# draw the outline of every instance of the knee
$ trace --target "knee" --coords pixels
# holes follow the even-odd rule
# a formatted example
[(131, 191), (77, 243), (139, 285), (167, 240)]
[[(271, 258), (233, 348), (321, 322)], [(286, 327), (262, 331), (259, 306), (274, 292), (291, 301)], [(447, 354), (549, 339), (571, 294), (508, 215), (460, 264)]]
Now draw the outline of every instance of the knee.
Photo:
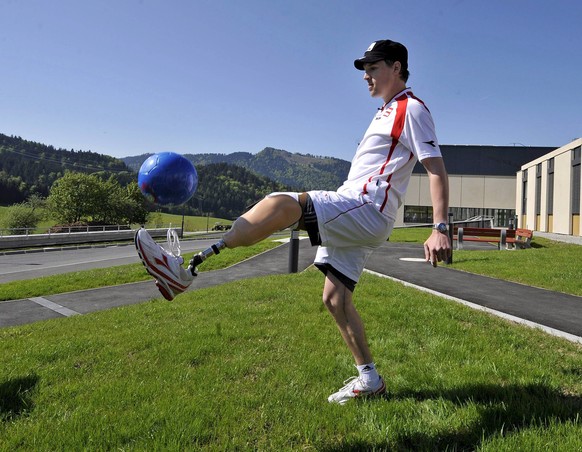
[(324, 305), (330, 313), (334, 316), (338, 312), (343, 312), (344, 308), (344, 301), (342, 297), (334, 296), (337, 294), (329, 293), (324, 293), (322, 300)]
[(323, 298), (322, 299), (324, 306), (329, 310), (327, 311), (331, 311), (333, 306), (332, 303), (331, 299), (324, 294)]
[(270, 198), (274, 198), (278, 196), (286, 196), (293, 199), (295, 201), (300, 203), (300, 199), (301, 193), (295, 192), (273, 192), (269, 194), (264, 197), (268, 199)]
[(286, 216), (290, 215), (299, 218), (302, 213), (302, 209), (301, 204), (296, 193), (273, 193), (267, 196), (261, 201), (271, 211), (272, 215), (278, 214)]

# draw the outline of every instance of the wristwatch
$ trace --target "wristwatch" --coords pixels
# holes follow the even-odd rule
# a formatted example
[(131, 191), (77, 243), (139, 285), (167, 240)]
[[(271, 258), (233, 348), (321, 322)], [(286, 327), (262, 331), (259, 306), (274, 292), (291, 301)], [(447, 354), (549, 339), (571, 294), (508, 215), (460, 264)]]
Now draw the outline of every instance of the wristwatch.
[(436, 224), (433, 224), (433, 229), (434, 229), (442, 233), (447, 233), (447, 224), (445, 223), (440, 223)]

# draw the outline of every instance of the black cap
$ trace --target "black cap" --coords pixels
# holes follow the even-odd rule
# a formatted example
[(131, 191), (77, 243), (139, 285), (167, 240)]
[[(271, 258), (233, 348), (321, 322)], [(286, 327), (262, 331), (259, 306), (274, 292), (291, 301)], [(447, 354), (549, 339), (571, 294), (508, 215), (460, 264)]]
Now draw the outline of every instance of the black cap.
[(359, 70), (364, 70), (364, 63), (371, 63), (383, 60), (400, 61), (403, 70), (408, 70), (408, 53), (405, 46), (397, 42), (389, 40), (380, 40), (372, 43), (365, 52), (363, 57), (355, 60), (353, 65)]

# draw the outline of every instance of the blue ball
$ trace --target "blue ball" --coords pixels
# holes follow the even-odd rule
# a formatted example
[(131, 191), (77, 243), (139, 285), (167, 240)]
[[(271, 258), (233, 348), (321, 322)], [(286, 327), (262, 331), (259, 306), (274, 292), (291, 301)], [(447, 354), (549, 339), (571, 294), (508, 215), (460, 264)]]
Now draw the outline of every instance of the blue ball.
[(149, 200), (160, 205), (180, 205), (186, 202), (192, 197), (196, 190), (198, 183), (198, 176), (195, 168), (191, 162), (181, 155), (171, 152), (161, 152), (151, 156), (142, 164), (138, 174), (138, 186), (145, 197)]

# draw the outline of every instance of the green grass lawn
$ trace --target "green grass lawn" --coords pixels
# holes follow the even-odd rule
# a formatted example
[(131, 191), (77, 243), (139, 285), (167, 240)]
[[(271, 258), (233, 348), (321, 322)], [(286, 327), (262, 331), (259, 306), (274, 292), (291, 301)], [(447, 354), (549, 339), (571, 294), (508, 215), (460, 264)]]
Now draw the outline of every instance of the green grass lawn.
[[(388, 383), (388, 398), (339, 406), (327, 404), (326, 397), (355, 372), (351, 358), (321, 300), (322, 274), (311, 268), (303, 273), (244, 280), (182, 294), (172, 303), (159, 299), (136, 305), (0, 330), (0, 451), (23, 450), (396, 450), (567, 451), (582, 450), (582, 346), (527, 328), (366, 273), (354, 294), (379, 369)], [(453, 267), (510, 279), (531, 275), (532, 284), (575, 293), (579, 284), (582, 247), (535, 239), (533, 249), (513, 251), (456, 251)], [(45, 294), (49, 287), (56, 292), (149, 278), (140, 264), (44, 278), (40, 282), (24, 281), (0, 285), (0, 294), (13, 293), (5, 300)], [(204, 263), (204, 271), (219, 269), (276, 245), (265, 241), (257, 248), (229, 250)], [(422, 243), (428, 233), (396, 231), (390, 241)]]
[(245, 280), (182, 294), (174, 303), (156, 301), (85, 315), (0, 330), (0, 449), (5, 450), (422, 450), (476, 450), (491, 451), (582, 450), (582, 357), (579, 346), (514, 324), (365, 273), (354, 299), (365, 322), (378, 367), (390, 386), (387, 399), (336, 406), (328, 404), (325, 398), (355, 372), (352, 361), (320, 299), (322, 276), (316, 269), (297, 274)]
[[(196, 216), (184, 216), (184, 229), (186, 232), (205, 231), (211, 231), (217, 222), (224, 225), (228, 225), (232, 224), (232, 221), (214, 217)], [(149, 227), (158, 227), (158, 223), (162, 227), (167, 227), (170, 225), (174, 228), (180, 228), (182, 225), (182, 216), (180, 215), (162, 213), (158, 214), (153, 213), (146, 226)]]
[(454, 252), (453, 268), (494, 277), (561, 292), (582, 296), (582, 246), (578, 245), (557, 242), (541, 238), (536, 238), (531, 249), (504, 251), (484, 251), (462, 250)]
[[(582, 285), (580, 281), (582, 274), (582, 246), (548, 240), (534, 235), (532, 248), (523, 250), (508, 250), (498, 251), (494, 245), (491, 250), (454, 250), (452, 268), (556, 291), (582, 296)], [(405, 229), (395, 229), (390, 239), (391, 242), (401, 242), (422, 244), (430, 232), (425, 228), (415, 228)]]

